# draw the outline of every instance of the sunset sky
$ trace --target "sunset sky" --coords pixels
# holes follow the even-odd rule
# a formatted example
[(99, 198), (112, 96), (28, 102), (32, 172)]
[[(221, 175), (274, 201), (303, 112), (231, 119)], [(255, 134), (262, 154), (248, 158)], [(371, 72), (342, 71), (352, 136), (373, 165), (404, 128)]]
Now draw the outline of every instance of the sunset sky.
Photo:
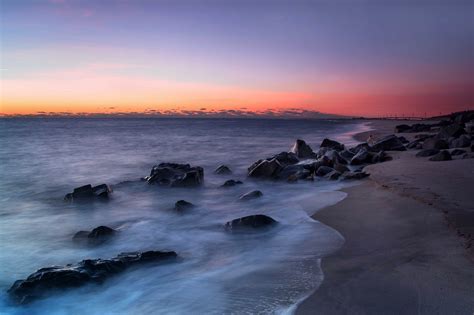
[(46, 112), (64, 113), (201, 112), (233, 110), (237, 112), (297, 109), (347, 115), (430, 115), (474, 108), (474, 1), (447, 0), (379, 1), (364, 0), (300, 1), (171, 1), (131, 0), (82, 1), (66, 0), (0, 0), (1, 6), (1, 100), (0, 113), (4, 115)]

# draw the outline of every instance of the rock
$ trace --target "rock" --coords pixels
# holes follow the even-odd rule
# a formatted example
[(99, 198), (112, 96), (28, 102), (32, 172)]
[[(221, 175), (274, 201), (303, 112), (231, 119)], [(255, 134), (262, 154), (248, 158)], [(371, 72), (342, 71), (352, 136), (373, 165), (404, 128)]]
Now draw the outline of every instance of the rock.
[(276, 176), (281, 169), (283, 168), (282, 166), (278, 161), (279, 160), (275, 159), (275, 158), (269, 161), (267, 160), (260, 161), (256, 166), (255, 163), (248, 170), (248, 176), (250, 177), (261, 178), (270, 178)]
[(326, 152), (324, 156), (328, 157), (333, 163), (346, 164), (347, 164), (347, 160), (342, 157), (337, 151), (333, 150), (330, 150)]
[(339, 152), (339, 155), (346, 160), (349, 161), (352, 159), (355, 154), (352, 152), (348, 150), (343, 150)]
[(242, 181), (230, 179), (231, 180), (227, 180), (221, 187), (231, 187), (237, 185), (243, 184), (243, 182)]
[(443, 150), (433, 156), (428, 160), (432, 161), (445, 161), (452, 160), (451, 154), (446, 150)]
[(394, 132), (397, 133), (401, 133), (408, 132), (412, 129), (411, 128), (410, 126), (406, 124), (401, 124), (403, 125), (399, 125), (395, 126)]
[(215, 174), (224, 175), (232, 174), (232, 172), (231, 170), (228, 166), (224, 165), (220, 165), (214, 172)]
[(464, 128), (460, 125), (456, 123), (454, 123), (449, 125), (441, 127), (436, 137), (440, 139), (448, 139), (451, 137), (455, 137), (455, 138), (459, 137), (463, 134), (465, 134), (465, 132)]
[(324, 176), (326, 178), (332, 180), (337, 180), (341, 175), (341, 173), (335, 170), (332, 171)]
[(90, 232), (91, 231), (87, 231), (81, 230), (74, 234), (73, 239), (74, 240), (82, 240), (87, 239)]
[(371, 145), (372, 150), (379, 151), (405, 151), (406, 149), (402, 142), (397, 136), (393, 135), (389, 135), (377, 140), (376, 140), (372, 146)]
[(98, 199), (108, 199), (109, 194), (112, 190), (105, 184), (103, 184), (93, 187), (89, 184), (74, 189), (72, 193), (69, 193), (65, 195), (64, 199), (68, 201), (84, 201)]
[(385, 153), (385, 151), (381, 151), (372, 155), (371, 163), (379, 163), (391, 160), (392, 158)]
[(353, 165), (358, 165), (362, 164), (369, 163), (372, 161), (372, 156), (368, 151), (364, 150), (360, 150), (351, 160), (350, 164)]
[(459, 138), (455, 138), (449, 141), (449, 147), (452, 148), (460, 148), (469, 147), (471, 144), (471, 137), (467, 135), (463, 134), (465, 135), (461, 135)]
[(370, 174), (363, 172), (346, 172), (342, 174), (341, 177), (344, 180), (351, 180), (355, 179), (357, 180), (362, 179), (369, 176)]
[(88, 236), (88, 238), (92, 238), (97, 239), (102, 238), (106, 238), (114, 234), (115, 234), (116, 230), (106, 226), (99, 226), (91, 231)]
[(458, 124), (463, 124), (468, 122), (472, 120), (474, 120), (474, 111), (472, 110), (468, 111), (461, 112), (455, 113), (453, 113), (450, 118), (453, 121)]
[(182, 211), (190, 209), (194, 207), (194, 204), (191, 203), (187, 201), (184, 200), (180, 200), (176, 202), (175, 205), (174, 209), (177, 211)]
[(236, 219), (230, 221), (225, 224), (226, 228), (234, 230), (234, 229), (251, 228), (259, 228), (268, 227), (276, 224), (278, 222), (271, 217), (261, 214), (252, 215)]
[(288, 180), (293, 181), (300, 179), (305, 179), (311, 176), (311, 166), (297, 164), (295, 165), (290, 165), (286, 166), (276, 175), (276, 179)]
[(174, 258), (178, 255), (174, 252), (150, 251), (138, 252), (122, 253), (111, 259), (90, 259), (84, 260), (76, 264), (69, 264), (65, 266), (56, 266), (39, 269), (24, 280), (17, 280), (8, 291), (9, 295), (18, 303), (25, 304), (37, 298), (45, 297), (47, 293), (54, 291), (61, 292), (65, 289), (82, 286), (91, 283), (100, 284), (108, 278), (124, 271), (129, 267), (149, 263), (162, 261), (166, 259)]
[(433, 138), (434, 136), (430, 134), (418, 134), (414, 136), (414, 138), (420, 141), (423, 141), (429, 138)]
[(460, 155), (467, 153), (465, 150), (459, 149), (455, 149), (450, 152), (451, 156), (455, 156)]
[(359, 151), (364, 150), (368, 152), (369, 152), (373, 149), (366, 143), (361, 143), (354, 147), (349, 150), (354, 154), (354, 155), (358, 153)]
[(277, 154), (272, 157), (266, 159), (266, 160), (270, 160), (275, 159), (283, 166), (291, 165), (295, 164), (299, 162), (299, 160), (296, 154), (291, 152), (282, 152), (278, 154)]
[(262, 192), (258, 190), (253, 190), (255, 191), (251, 191), (244, 194), (239, 197), (240, 200), (249, 200), (258, 198), (262, 196), (263, 196), (263, 194)]
[(334, 171), (334, 169), (330, 167), (326, 166), (320, 166), (316, 171), (315, 175), (322, 177)]
[(417, 157), (425, 157), (432, 156), (439, 153), (440, 151), (437, 149), (424, 149), (416, 154)]
[(105, 226), (100, 226), (95, 228), (91, 231), (79, 231), (73, 236), (73, 240), (76, 241), (86, 241), (90, 244), (98, 245), (106, 241), (112, 237), (117, 231), (109, 227)]
[(404, 144), (406, 144), (410, 142), (404, 137), (403, 136), (399, 136), (398, 139)]
[(449, 147), (447, 141), (446, 141), (442, 139), (431, 138), (424, 140), (422, 148), (424, 149), (435, 149), (439, 150), (446, 149)]
[(413, 141), (408, 143), (406, 146), (407, 149), (421, 149), (422, 147), (422, 145), (419, 140), (415, 140)]
[(298, 139), (293, 146), (290, 151), (290, 152), (295, 154), (299, 158), (312, 158), (316, 157), (316, 154), (315, 154), (310, 146), (306, 144), (305, 140)]
[(349, 169), (349, 168), (344, 165), (336, 163), (334, 163), (333, 168), (338, 172), (342, 174), (343, 173), (350, 170)]
[(198, 166), (192, 167), (188, 164), (166, 163), (162, 163), (153, 167), (149, 176), (145, 178), (149, 184), (156, 184), (168, 186), (173, 187), (193, 187), (201, 185), (204, 179), (204, 173), (203, 168)]
[(321, 148), (323, 147), (327, 147), (337, 151), (341, 151), (344, 150), (344, 145), (336, 141), (325, 138), (322, 142), (320, 146)]

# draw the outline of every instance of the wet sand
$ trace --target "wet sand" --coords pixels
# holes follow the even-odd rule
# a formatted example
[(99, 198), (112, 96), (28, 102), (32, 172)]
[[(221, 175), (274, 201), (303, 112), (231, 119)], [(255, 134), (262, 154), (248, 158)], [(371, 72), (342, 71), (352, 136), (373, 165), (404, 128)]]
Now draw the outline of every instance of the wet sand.
[[(472, 233), (474, 225), (473, 215), (474, 159), (439, 162), (414, 157), (415, 151), (391, 153), (393, 161), (371, 165), (365, 169), (372, 175), (360, 185), (346, 189), (348, 197), (338, 204), (326, 208), (315, 214), (314, 218), (334, 228), (347, 240), (340, 250), (321, 261), (325, 279), (320, 288), (298, 306), (296, 314), (474, 314), (474, 264), (466, 233)], [(390, 133), (398, 122), (390, 121), (376, 121), (371, 124), (377, 130), (357, 135), (357, 140), (364, 140), (370, 134), (378, 135)], [(409, 137), (414, 135), (402, 134)]]

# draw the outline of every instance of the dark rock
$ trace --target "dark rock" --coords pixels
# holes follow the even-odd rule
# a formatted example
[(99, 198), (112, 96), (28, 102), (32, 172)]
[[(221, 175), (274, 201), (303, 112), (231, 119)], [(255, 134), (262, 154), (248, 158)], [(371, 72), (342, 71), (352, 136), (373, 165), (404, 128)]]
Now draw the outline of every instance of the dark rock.
[(405, 137), (401, 136), (397, 138), (403, 143), (404, 144), (410, 143), (409, 142)]
[(372, 149), (368, 144), (364, 142), (365, 143), (361, 143), (354, 147), (349, 150), (354, 154), (354, 155), (358, 153), (360, 152), (358, 151), (364, 150), (368, 152), (370, 152)]
[(436, 137), (440, 139), (448, 139), (451, 137), (455, 137), (455, 138), (459, 137), (463, 134), (465, 134), (465, 132), (464, 128), (460, 125), (456, 123), (454, 123), (449, 125), (441, 127)]
[(222, 186), (223, 187), (231, 187), (237, 185), (243, 184), (243, 182), (242, 181), (230, 179), (231, 180), (227, 180)]
[(263, 194), (262, 192), (258, 190), (253, 190), (255, 191), (251, 191), (244, 194), (239, 197), (240, 200), (249, 200), (258, 198), (262, 196), (263, 196)]
[(335, 170), (333, 170), (333, 171), (325, 175), (324, 177), (327, 178), (331, 180), (337, 180), (341, 175), (341, 173)]
[(362, 179), (369, 176), (370, 174), (363, 172), (346, 172), (341, 175), (341, 179), (346, 180), (357, 180)]
[(465, 150), (459, 149), (455, 149), (450, 152), (451, 156), (455, 156), (460, 155), (467, 153)]
[(435, 149), (439, 150), (446, 149), (449, 147), (447, 141), (446, 141), (442, 139), (431, 138), (424, 140), (422, 148), (424, 149)]
[(69, 264), (65, 266), (56, 266), (39, 269), (24, 280), (17, 280), (8, 291), (10, 295), (17, 303), (24, 304), (36, 299), (43, 297), (48, 293), (52, 291), (62, 291), (69, 288), (79, 287), (91, 283), (100, 284), (108, 278), (112, 276), (120, 273), (130, 267), (147, 263), (157, 262), (176, 257), (178, 255), (174, 252), (148, 251), (146, 252), (140, 252), (122, 253), (111, 259), (90, 259), (84, 260), (76, 264)]
[(403, 125), (397, 125), (395, 128), (394, 132), (397, 133), (401, 133), (408, 132), (412, 129), (411, 128), (410, 126), (406, 124), (401, 124)]
[(334, 140), (331, 140), (327, 138), (325, 138), (322, 142), (320, 146), (321, 147), (327, 147), (337, 151), (341, 151), (344, 150), (344, 145)]
[(95, 228), (91, 231), (80, 231), (76, 233), (73, 237), (73, 240), (76, 241), (86, 242), (90, 244), (91, 245), (97, 245), (102, 243), (110, 239), (117, 231), (109, 227), (105, 226), (100, 226), (96, 228)]
[(326, 152), (325, 155), (327, 157), (334, 163), (345, 164), (347, 164), (347, 160), (340, 155), (337, 151), (333, 150), (330, 150)]
[(408, 132), (416, 133), (420, 132), (424, 132), (431, 131), (432, 125), (425, 124), (421, 124), (420, 123), (416, 124), (413, 124)]
[(221, 165), (213, 172), (220, 175), (225, 175), (232, 174), (232, 172), (230, 168), (228, 166), (224, 165)]
[(93, 187), (89, 184), (74, 189), (72, 193), (69, 193), (65, 195), (64, 199), (68, 201), (84, 201), (98, 199), (108, 199), (109, 194), (112, 190), (105, 184), (103, 184)]
[(296, 154), (291, 152), (282, 152), (278, 154), (277, 154), (272, 157), (266, 159), (266, 160), (270, 160), (275, 159), (283, 166), (291, 165), (295, 164), (299, 162), (299, 160)]
[(277, 159), (273, 159), (269, 161), (268, 160), (264, 160), (257, 163), (259, 164), (254, 163), (248, 170), (248, 176), (250, 177), (261, 178), (270, 178), (276, 176), (281, 169), (283, 168), (281, 164), (279, 163)]
[(91, 231), (87, 231), (81, 230), (74, 234), (73, 239), (76, 240), (87, 239), (90, 232)]
[(316, 171), (315, 175), (322, 177), (334, 171), (334, 169), (330, 167), (326, 166), (320, 166)]
[(362, 164), (369, 163), (372, 161), (372, 156), (368, 151), (364, 150), (360, 150), (351, 160), (350, 164), (353, 165), (358, 165)]
[(379, 151), (405, 151), (406, 149), (402, 142), (397, 136), (393, 135), (389, 135), (375, 141), (372, 146), (371, 145), (372, 150)]
[(372, 155), (371, 163), (379, 163), (391, 160), (392, 158), (385, 153), (385, 151), (381, 151)]
[(432, 161), (445, 161), (452, 160), (451, 154), (446, 150), (443, 150), (438, 153), (430, 158), (429, 160)]
[(422, 150), (415, 155), (418, 157), (425, 157), (432, 156), (439, 153), (440, 151), (437, 149), (425, 149), (423, 150)]
[(349, 169), (349, 168), (344, 165), (336, 163), (334, 163), (333, 169), (342, 174), (343, 173), (350, 170)]
[(471, 137), (467, 135), (463, 134), (465, 135), (461, 135), (459, 138), (455, 138), (449, 141), (449, 147), (452, 148), (460, 148), (469, 147), (471, 144)]
[(236, 219), (230, 221), (225, 224), (226, 228), (234, 230), (234, 229), (249, 228), (257, 228), (268, 227), (273, 225), (277, 223), (274, 219), (268, 216), (259, 214), (257, 215), (252, 215)]
[(474, 120), (474, 112), (472, 109), (471, 111), (467, 111), (455, 113), (452, 114), (450, 118), (453, 121), (458, 124), (463, 124), (468, 122), (472, 120)]
[(101, 238), (106, 238), (115, 234), (116, 230), (106, 226), (99, 226), (91, 231), (88, 235), (88, 238), (100, 239)]
[(192, 167), (188, 164), (166, 163), (162, 163), (153, 167), (149, 176), (145, 178), (149, 184), (156, 184), (169, 186), (174, 187), (193, 187), (201, 185), (203, 181), (204, 177), (204, 172), (202, 167)]
[(422, 145), (419, 140), (415, 140), (411, 142), (406, 145), (406, 148), (409, 149), (421, 149), (422, 147)]
[(176, 201), (174, 209), (177, 211), (182, 211), (190, 209), (194, 207), (194, 204), (191, 203), (187, 201), (183, 200)]
[(314, 158), (316, 155), (313, 151), (312, 149), (304, 140), (298, 139), (293, 146), (290, 151), (290, 152), (295, 154), (299, 158)]
[(429, 138), (433, 138), (434, 136), (435, 135), (425, 134), (418, 134), (414, 136), (414, 138), (420, 141), (423, 141)]
[(352, 152), (348, 150), (344, 150), (340, 152), (339, 151), (339, 155), (346, 160), (349, 161), (352, 159), (355, 154)]
[(292, 181), (300, 179), (305, 179), (311, 176), (311, 166), (305, 165), (295, 164), (297, 165), (290, 165), (286, 166), (276, 175), (276, 179), (288, 180)]

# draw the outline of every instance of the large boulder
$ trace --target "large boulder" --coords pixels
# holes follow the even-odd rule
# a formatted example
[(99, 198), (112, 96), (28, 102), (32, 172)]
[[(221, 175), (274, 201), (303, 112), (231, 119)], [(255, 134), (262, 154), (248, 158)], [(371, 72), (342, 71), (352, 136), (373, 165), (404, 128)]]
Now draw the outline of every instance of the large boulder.
[(299, 160), (296, 154), (292, 152), (282, 152), (280, 153), (275, 155), (266, 159), (266, 160), (270, 160), (275, 159), (283, 166), (291, 165), (295, 164), (299, 162)]
[(296, 164), (294, 165), (290, 165), (286, 166), (276, 175), (276, 179), (287, 180), (291, 179), (290, 180), (292, 181), (300, 179), (305, 179), (311, 176), (312, 172), (311, 170), (311, 166), (302, 164)]
[(249, 177), (260, 178), (271, 178), (276, 176), (283, 167), (278, 160), (274, 158), (275, 159), (267, 160), (261, 160), (253, 164), (248, 170), (248, 175)]
[(372, 150), (377, 151), (405, 151), (406, 149), (402, 142), (397, 136), (393, 135), (389, 135), (375, 141), (374, 142), (371, 146)]
[(239, 198), (241, 200), (249, 200), (259, 198), (262, 196), (263, 196), (263, 194), (262, 192), (258, 190), (254, 190), (241, 195)]
[(261, 214), (252, 215), (235, 219), (226, 223), (225, 225), (227, 229), (235, 230), (236, 229), (255, 228), (259, 228), (268, 227), (276, 224), (278, 222), (271, 217)]
[(440, 139), (449, 139), (450, 137), (454, 137), (456, 138), (466, 133), (463, 127), (459, 124), (455, 123), (449, 125), (441, 127), (436, 137)]
[(72, 193), (69, 193), (65, 195), (64, 199), (68, 201), (85, 201), (97, 199), (101, 200), (105, 200), (109, 198), (109, 194), (110, 194), (112, 190), (106, 184), (102, 184), (97, 186), (91, 187), (93, 186), (89, 184), (74, 189)]
[(423, 149), (435, 149), (440, 150), (449, 148), (448, 142), (446, 140), (442, 139), (433, 138), (429, 138), (423, 141)]
[(220, 165), (220, 166), (216, 168), (214, 172), (215, 174), (224, 175), (232, 174), (232, 172), (230, 168), (228, 166), (224, 165)]
[(321, 148), (325, 147), (330, 148), (337, 151), (341, 151), (344, 150), (344, 145), (334, 140), (333, 140), (326, 138), (324, 138), (320, 146)]
[(333, 171), (325, 175), (324, 177), (331, 180), (335, 180), (339, 179), (339, 178), (341, 175), (341, 173), (335, 170), (333, 170)]
[(449, 147), (452, 148), (460, 148), (469, 147), (471, 144), (471, 137), (468, 135), (464, 134), (457, 138), (450, 139), (449, 143)]
[(326, 166), (321, 166), (316, 170), (315, 174), (318, 176), (323, 177), (330, 173), (334, 171), (334, 169), (330, 167)]
[(416, 155), (416, 157), (427, 157), (432, 156), (439, 153), (440, 151), (437, 149), (426, 149), (419, 151)]
[(346, 149), (347, 150), (340, 151), (339, 154), (341, 157), (348, 161), (350, 161), (355, 154), (355, 153), (350, 151)]
[(198, 186), (202, 184), (204, 179), (204, 173), (203, 168), (198, 166), (192, 167), (188, 164), (166, 163), (162, 163), (153, 167), (149, 176), (145, 177), (145, 180), (150, 184), (156, 184), (173, 187), (194, 187)]
[(131, 266), (137, 266), (146, 263), (158, 262), (178, 256), (175, 252), (149, 251), (145, 252), (138, 252), (122, 253), (111, 259), (87, 259), (75, 264), (70, 264), (63, 266), (56, 266), (39, 269), (24, 280), (17, 280), (8, 291), (10, 295), (17, 303), (24, 304), (38, 298), (45, 297), (47, 293), (54, 291), (59, 292), (69, 288), (78, 287), (91, 283), (101, 283), (111, 276), (121, 273)]
[(302, 159), (309, 158), (314, 158), (316, 155), (313, 151), (312, 149), (304, 140), (298, 139), (293, 146), (290, 151), (290, 152), (295, 154), (298, 158), (304, 158)]
[(350, 164), (353, 165), (358, 165), (367, 163), (371, 163), (372, 159), (372, 154), (365, 150), (361, 150), (351, 159)]
[(441, 151), (435, 155), (434, 155), (428, 160), (433, 161), (447, 161), (452, 160), (451, 154), (447, 150), (443, 150)]
[[(347, 164), (347, 160), (340, 155), (336, 150), (330, 150), (326, 152), (324, 156), (328, 157), (333, 163), (346, 164)], [(341, 152), (343, 152), (342, 150)]]

